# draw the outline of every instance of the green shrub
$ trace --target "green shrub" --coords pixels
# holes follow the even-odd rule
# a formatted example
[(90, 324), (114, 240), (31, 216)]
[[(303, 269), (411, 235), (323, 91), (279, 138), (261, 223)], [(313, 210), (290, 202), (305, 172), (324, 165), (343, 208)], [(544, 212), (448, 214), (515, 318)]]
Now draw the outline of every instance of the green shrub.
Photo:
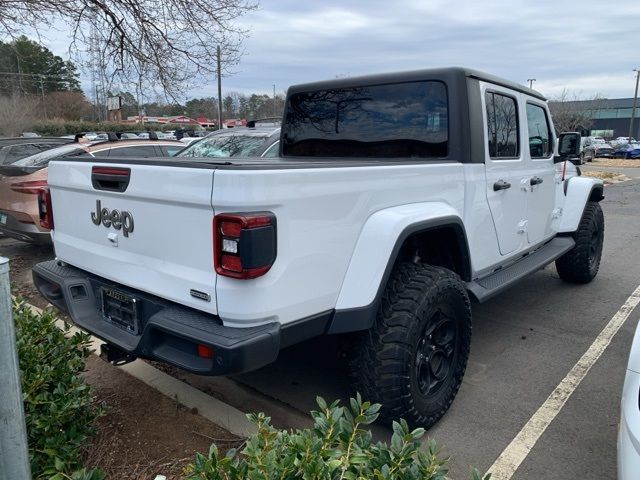
[[(243, 479), (260, 480), (293, 479), (316, 480), (444, 480), (447, 472), (445, 466), (448, 459), (438, 458), (435, 442), (431, 439), (423, 449), (419, 440), (426, 432), (421, 428), (411, 431), (404, 419), (393, 423), (393, 433), (390, 447), (385, 443), (373, 443), (371, 432), (360, 427), (371, 424), (377, 419), (380, 405), (362, 401), (359, 394), (356, 399), (351, 399), (349, 408), (339, 406), (338, 400), (330, 405), (318, 396), (317, 401), (320, 410), (311, 412), (314, 423), (314, 428), (291, 431), (279, 430), (270, 425), (270, 419), (262, 414), (252, 414), (247, 417), (257, 426), (257, 433), (248, 438), (244, 449), (239, 453), (232, 449), (224, 455), (219, 454), (216, 446), (212, 445), (207, 456), (197, 453), (194, 463), (187, 466), (186, 471), (189, 480), (238, 480)], [(475, 469), (472, 474), (473, 480), (480, 480), (480, 476)]]
[(55, 324), (55, 319), (50, 310), (36, 315), (21, 300), (14, 300), (13, 312), (16, 329), (17, 343), (31, 466), (33, 478), (75, 478), (89, 480), (100, 480), (101, 474), (95, 471), (70, 473), (82, 466), (82, 447), (95, 430), (94, 423), (103, 408), (94, 404), (89, 386), (84, 381), (80, 374), (85, 369), (85, 360), (90, 352), (88, 348), (89, 336), (83, 333), (76, 333), (68, 338)]

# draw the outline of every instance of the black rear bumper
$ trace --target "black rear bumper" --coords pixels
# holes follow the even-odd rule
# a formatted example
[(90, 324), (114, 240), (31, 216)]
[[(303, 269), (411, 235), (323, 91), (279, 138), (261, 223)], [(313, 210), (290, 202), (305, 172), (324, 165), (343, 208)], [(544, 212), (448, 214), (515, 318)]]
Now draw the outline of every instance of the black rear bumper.
[[(118, 284), (68, 265), (54, 260), (40, 263), (33, 267), (34, 284), (47, 300), (60, 309), (68, 313), (75, 324), (99, 338), (133, 356), (157, 360), (174, 365), (185, 370), (204, 375), (221, 375), (252, 370), (273, 362), (276, 358), (280, 349), (281, 334), (280, 323), (274, 322), (254, 327), (242, 328), (224, 327), (218, 317), (191, 309)], [(135, 297), (138, 303), (139, 333), (135, 335), (104, 319), (100, 298), (100, 288), (110, 288)], [(211, 359), (199, 354), (199, 346), (210, 347)]]

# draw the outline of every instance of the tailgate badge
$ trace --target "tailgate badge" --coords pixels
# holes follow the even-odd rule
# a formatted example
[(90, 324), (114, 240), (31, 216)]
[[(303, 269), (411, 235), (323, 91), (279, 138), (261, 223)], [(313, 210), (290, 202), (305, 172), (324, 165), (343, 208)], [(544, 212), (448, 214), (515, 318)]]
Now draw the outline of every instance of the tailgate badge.
[(190, 290), (190, 295), (195, 298), (203, 300), (209, 302), (211, 301), (211, 297), (208, 293), (193, 289)]
[(116, 209), (110, 210), (107, 208), (103, 208), (99, 199), (96, 202), (96, 211), (91, 213), (91, 220), (97, 227), (101, 224), (107, 228), (112, 227), (118, 230), (122, 230), (124, 237), (128, 237), (134, 230), (134, 223), (132, 214), (127, 211), (120, 211)]

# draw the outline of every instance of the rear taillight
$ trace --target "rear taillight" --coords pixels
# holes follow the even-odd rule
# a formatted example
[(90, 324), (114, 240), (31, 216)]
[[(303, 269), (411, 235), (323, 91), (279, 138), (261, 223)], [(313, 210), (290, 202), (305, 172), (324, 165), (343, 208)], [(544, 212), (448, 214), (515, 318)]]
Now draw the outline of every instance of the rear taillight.
[(276, 220), (273, 213), (255, 213), (223, 214), (216, 215), (213, 220), (214, 262), (215, 271), (220, 275), (240, 279), (249, 279), (258, 277), (265, 274), (272, 266), (276, 257)]
[(50, 191), (48, 187), (43, 187), (38, 193), (38, 203), (40, 224), (43, 228), (52, 230), (54, 227), (52, 207), (51, 196)]
[(43, 188), (47, 187), (47, 180), (37, 180), (35, 181), (15, 182), (10, 185), (10, 188), (14, 191), (21, 193), (32, 194), (38, 195), (42, 190)]

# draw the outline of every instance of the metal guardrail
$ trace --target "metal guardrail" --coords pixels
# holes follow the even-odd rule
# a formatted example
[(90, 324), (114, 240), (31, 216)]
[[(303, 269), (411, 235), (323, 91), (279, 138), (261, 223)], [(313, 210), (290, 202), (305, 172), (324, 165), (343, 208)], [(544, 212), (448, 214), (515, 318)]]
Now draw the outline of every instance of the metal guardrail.
[(9, 259), (0, 256), (0, 453), (0, 479), (23, 480), (31, 479), (24, 411), (20, 382), (15, 330), (12, 314), (12, 305), (9, 276)]

